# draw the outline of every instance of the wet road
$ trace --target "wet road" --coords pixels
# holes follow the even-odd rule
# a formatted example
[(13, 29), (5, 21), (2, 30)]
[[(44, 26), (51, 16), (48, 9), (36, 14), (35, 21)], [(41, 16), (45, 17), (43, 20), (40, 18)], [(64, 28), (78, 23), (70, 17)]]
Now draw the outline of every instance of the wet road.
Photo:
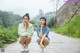
[(41, 48), (39, 46), (36, 41), (37, 39), (36, 32), (35, 32), (32, 38), (32, 40), (29, 46), (29, 52), (20, 52), (20, 48), (21, 50), (20, 45), (18, 42), (18, 41), (12, 44), (8, 44), (10, 45), (5, 48), (5, 52), (0, 52), (1, 53), (80, 53), (80, 39), (67, 37), (68, 36), (64, 36), (60, 34), (55, 34), (57, 33), (51, 32), (49, 33), (50, 43), (44, 50), (44, 52), (42, 52)]

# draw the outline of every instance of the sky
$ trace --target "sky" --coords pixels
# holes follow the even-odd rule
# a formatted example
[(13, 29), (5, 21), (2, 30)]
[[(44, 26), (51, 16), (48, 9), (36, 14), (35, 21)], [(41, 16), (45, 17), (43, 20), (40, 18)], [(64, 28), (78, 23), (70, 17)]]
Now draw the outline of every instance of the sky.
[[(51, 1), (53, 0), (0, 0), (0, 10), (5, 11), (7, 11), (12, 12), (21, 16), (25, 15), (23, 14), (29, 13), (32, 19), (32, 17), (34, 17), (39, 14), (39, 11), (41, 8), (44, 13), (51, 12), (55, 11), (56, 0)], [(58, 7), (59, 7), (64, 3), (63, 0), (60, 0), (58, 3)]]

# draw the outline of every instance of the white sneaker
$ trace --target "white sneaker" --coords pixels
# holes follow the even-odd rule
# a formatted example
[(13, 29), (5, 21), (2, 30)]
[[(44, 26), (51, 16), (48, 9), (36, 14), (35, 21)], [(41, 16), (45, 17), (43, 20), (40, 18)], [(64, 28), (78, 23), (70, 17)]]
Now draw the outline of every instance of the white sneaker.
[(22, 51), (24, 51), (23, 47), (21, 50)]
[(24, 51), (24, 46), (21, 45), (21, 51)]
[(44, 52), (44, 46), (42, 46), (42, 52)]
[(41, 46), (43, 47), (40, 47), (42, 51), (42, 52), (46, 51), (46, 47), (45, 46)]
[(29, 51), (28, 46), (29, 45), (25, 45), (24, 49), (25, 48), (24, 50), (26, 51)]

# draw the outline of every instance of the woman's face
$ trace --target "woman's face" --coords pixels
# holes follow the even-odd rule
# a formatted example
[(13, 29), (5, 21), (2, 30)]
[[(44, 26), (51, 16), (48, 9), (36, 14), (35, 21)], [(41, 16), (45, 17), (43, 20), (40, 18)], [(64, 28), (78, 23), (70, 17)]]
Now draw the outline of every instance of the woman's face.
[(24, 23), (28, 23), (29, 21), (27, 16), (24, 16), (23, 21)]
[(46, 23), (44, 19), (41, 19), (40, 22), (41, 25), (45, 25), (45, 23)]

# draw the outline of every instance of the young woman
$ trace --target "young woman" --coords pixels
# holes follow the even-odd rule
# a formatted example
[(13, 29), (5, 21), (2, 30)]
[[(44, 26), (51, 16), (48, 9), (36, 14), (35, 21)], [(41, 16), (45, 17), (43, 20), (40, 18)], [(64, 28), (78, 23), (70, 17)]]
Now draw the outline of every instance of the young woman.
[(29, 51), (28, 46), (31, 41), (31, 38), (33, 34), (34, 30), (34, 28), (32, 24), (30, 23), (29, 22), (30, 18), (28, 13), (24, 15), (22, 19), (22, 23), (20, 23), (18, 29), (18, 33), (20, 37), (20, 43), (22, 48), (21, 51), (25, 51), (23, 50), (28, 51)]
[(38, 39), (39, 40), (37, 40), (39, 45), (41, 46), (39, 47), (46, 47), (49, 43), (49, 39), (48, 35), (50, 30), (48, 26), (46, 26), (46, 18), (45, 17), (41, 17), (40, 20), (40, 26), (37, 27), (36, 32), (37, 30)]

